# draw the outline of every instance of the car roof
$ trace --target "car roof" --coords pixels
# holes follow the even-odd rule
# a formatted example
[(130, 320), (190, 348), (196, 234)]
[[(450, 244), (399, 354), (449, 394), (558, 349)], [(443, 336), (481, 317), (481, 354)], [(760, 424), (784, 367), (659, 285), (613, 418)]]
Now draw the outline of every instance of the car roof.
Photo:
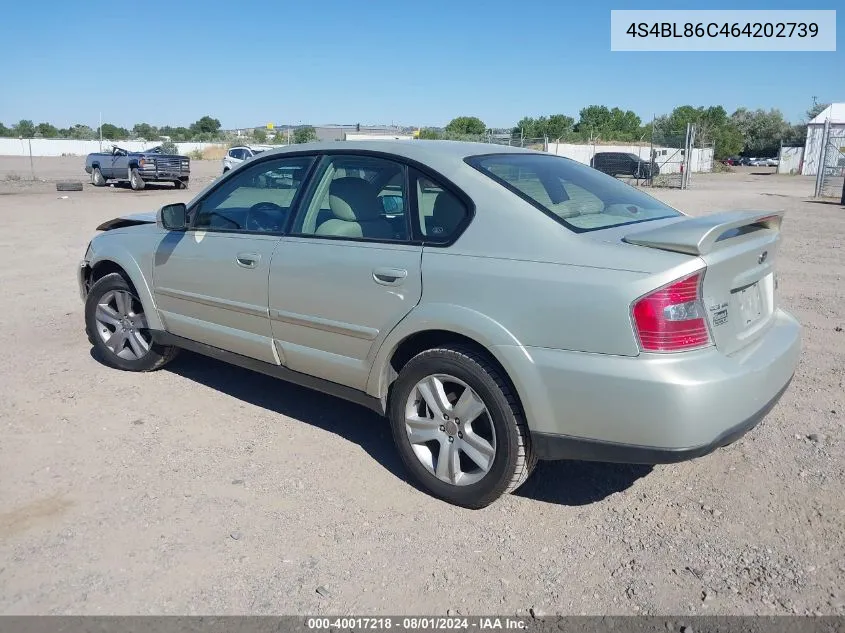
[(378, 152), (391, 154), (435, 167), (439, 164), (453, 164), (471, 156), (488, 154), (515, 153), (549, 155), (544, 152), (504, 145), (475, 142), (440, 140), (392, 140), (382, 140), (316, 142), (291, 145), (263, 152), (262, 157), (300, 152), (349, 151)]

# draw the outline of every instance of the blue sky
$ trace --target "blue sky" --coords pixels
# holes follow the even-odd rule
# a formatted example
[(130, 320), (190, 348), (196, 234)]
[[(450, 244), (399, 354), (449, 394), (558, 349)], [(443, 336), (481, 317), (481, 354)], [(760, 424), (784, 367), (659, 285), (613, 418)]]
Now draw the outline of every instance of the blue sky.
[(24, 118), (66, 126), (78, 122), (95, 126), (101, 110), (105, 121), (128, 127), (136, 123), (187, 125), (207, 113), (219, 119), (225, 128), (269, 123), (398, 123), (412, 125), (440, 125), (459, 115), (479, 115), (490, 127), (511, 126), (524, 115), (563, 113), (576, 117), (583, 106), (597, 103), (633, 110), (645, 120), (679, 105), (723, 104), (730, 113), (738, 106), (780, 108), (789, 119), (798, 121), (816, 95), (820, 101), (845, 101), (845, 10), (838, 11), (837, 53), (654, 53), (610, 52), (610, 9), (845, 8), (839, 0), (820, 0), (815, 3), (747, 0), (740, 5), (721, 1), (565, 2), (558, 0), (449, 0), (273, 1), (257, 0), (84, 3), (54, 0), (11, 2), (0, 11), (0, 121), (8, 125)]

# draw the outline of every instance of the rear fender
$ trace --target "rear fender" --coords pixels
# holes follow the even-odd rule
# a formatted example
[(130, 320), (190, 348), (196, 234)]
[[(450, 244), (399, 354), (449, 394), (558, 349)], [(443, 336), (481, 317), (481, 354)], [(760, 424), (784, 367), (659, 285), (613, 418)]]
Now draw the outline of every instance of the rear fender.
[(536, 370), (530, 352), (507, 328), (484, 314), (462, 306), (442, 304), (424, 304), (416, 307), (387, 336), (376, 354), (367, 383), (366, 393), (386, 402), (388, 390), (396, 375), (390, 362), (399, 346), (412, 335), (428, 331), (439, 330), (455, 333), (473, 340), (486, 349), (504, 369), (515, 388), (529, 422), (534, 416), (550, 410), (544, 393), (529, 393), (528, 387), (533, 379), (538, 384), (534, 376)]

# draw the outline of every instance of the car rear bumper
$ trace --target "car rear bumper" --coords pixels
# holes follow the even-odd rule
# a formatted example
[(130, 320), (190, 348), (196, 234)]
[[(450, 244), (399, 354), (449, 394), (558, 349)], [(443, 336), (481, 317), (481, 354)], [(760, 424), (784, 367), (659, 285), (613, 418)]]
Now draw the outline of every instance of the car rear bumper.
[[(677, 462), (703, 455), (734, 441), (760, 422), (778, 401), (795, 372), (800, 352), (800, 324), (786, 312), (778, 309), (766, 331), (758, 340), (728, 357), (714, 348), (675, 354), (640, 354), (637, 358), (525, 347), (521, 353), (532, 361), (514, 376), (540, 459), (577, 459), (637, 463)], [(520, 364), (516, 353), (509, 359), (505, 359)]]
[(531, 433), (534, 450), (540, 460), (559, 460), (566, 459), (636, 464), (656, 464), (675, 463), (701, 457), (736, 441), (760, 423), (774, 407), (788, 387), (792, 377), (766, 405), (741, 423), (724, 431), (709, 443), (693, 447), (681, 448), (670, 448), (622, 444), (604, 441), (576, 438), (546, 433)]

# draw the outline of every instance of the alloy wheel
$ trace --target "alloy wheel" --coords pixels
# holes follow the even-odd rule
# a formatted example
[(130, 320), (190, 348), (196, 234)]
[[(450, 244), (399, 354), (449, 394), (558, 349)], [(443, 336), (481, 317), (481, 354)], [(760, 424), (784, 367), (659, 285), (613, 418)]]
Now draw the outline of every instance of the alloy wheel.
[(152, 338), (147, 328), (147, 322), (139, 299), (129, 292), (122, 290), (112, 290), (104, 294), (98, 302), (95, 314), (97, 333), (107, 348), (117, 356), (126, 360), (137, 360), (145, 356), (149, 352), (152, 342)]
[(429, 472), (440, 480), (453, 485), (464, 486), (478, 482), (491, 470), (496, 453), (496, 435), (487, 407), (478, 395), (466, 382), (448, 374), (436, 374), (425, 377), (416, 384), (408, 397), (405, 408), (405, 428), (414, 453), (419, 461)]

